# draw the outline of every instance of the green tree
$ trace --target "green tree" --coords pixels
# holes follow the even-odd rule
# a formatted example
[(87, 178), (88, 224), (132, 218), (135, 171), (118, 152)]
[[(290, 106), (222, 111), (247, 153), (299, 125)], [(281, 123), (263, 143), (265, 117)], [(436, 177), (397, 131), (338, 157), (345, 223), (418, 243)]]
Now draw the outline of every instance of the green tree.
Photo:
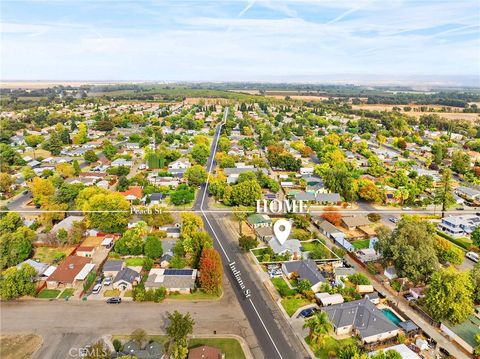
[(452, 183), (452, 175), (450, 170), (446, 168), (443, 171), (439, 184), (434, 192), (434, 203), (442, 206), (442, 215), (444, 215), (444, 212), (454, 204), (455, 204), (455, 200), (453, 195), (452, 186), (451, 181)]
[(203, 166), (199, 165), (195, 165), (190, 167), (185, 171), (184, 176), (187, 180), (188, 184), (191, 186), (200, 186), (200, 185), (205, 183), (207, 179), (207, 173)]
[(0, 297), (5, 300), (9, 300), (17, 298), (26, 295), (35, 295), (35, 286), (31, 279), (36, 275), (34, 268), (27, 264), (23, 264), (20, 269), (13, 267), (9, 268), (3, 272), (0, 278)]
[(188, 345), (186, 339), (181, 339), (172, 343), (171, 344), (168, 351), (172, 359), (183, 359), (187, 358), (188, 352)]
[(473, 231), (471, 235), (471, 239), (474, 245), (478, 247), (480, 247), (480, 226), (476, 227), (474, 231)]
[(251, 236), (247, 236), (243, 235), (239, 237), (239, 247), (245, 252), (250, 250), (256, 248), (258, 244), (258, 240), (255, 237)]
[(423, 282), (437, 269), (439, 265), (434, 243), (435, 227), (427, 221), (417, 219), (413, 217), (404, 217), (399, 222), (393, 233), (388, 228), (380, 227), (377, 231), (377, 235), (379, 239), (378, 248), (382, 254), (383, 260), (388, 263), (393, 263), (400, 277), (406, 277), (415, 283)]
[(84, 158), (86, 162), (92, 163), (98, 161), (98, 157), (95, 152), (96, 151), (91, 150), (87, 150), (84, 154)]
[(131, 338), (138, 346), (143, 347), (143, 345), (147, 342), (148, 338), (148, 336), (145, 330), (141, 329), (137, 329), (133, 331), (131, 335)]
[(332, 330), (332, 327), (329, 320), (327, 313), (322, 311), (317, 311), (311, 319), (309, 319), (304, 323), (303, 328), (305, 329), (309, 328), (309, 334), (308, 336), (311, 343), (316, 343), (320, 348), (324, 343), (325, 339)]
[(106, 194), (97, 194), (88, 199), (88, 201), (83, 204), (82, 209), (85, 215), (87, 227), (90, 228), (97, 228), (109, 232), (120, 232), (126, 227), (131, 216), (130, 209), (130, 204), (121, 194), (115, 193), (110, 193)]
[(145, 242), (144, 249), (144, 254), (148, 257), (152, 259), (156, 259), (160, 258), (163, 254), (162, 242), (161, 241), (158, 237), (150, 235), (147, 235), (147, 238)]
[(32, 230), (24, 226), (18, 228), (15, 232), (5, 233), (0, 236), (0, 269), (12, 266), (14, 266), (30, 257), (32, 250), (32, 243), (36, 237), (36, 233)]
[(374, 354), (370, 356), (370, 358), (377, 359), (402, 359), (402, 357), (400, 353), (395, 350), (391, 349), (390, 349), (385, 352), (382, 350), (380, 350)]
[(168, 313), (167, 318), (168, 316), (169, 323), (166, 329), (167, 334), (171, 342), (175, 342), (186, 339), (187, 335), (192, 334), (193, 330), (193, 327), (195, 323), (189, 312), (184, 315), (176, 310), (172, 313)]
[(14, 180), (12, 176), (10, 174), (6, 173), (0, 173), (0, 192), (6, 193), (7, 194), (11, 192), (11, 187), (14, 182)]
[(242, 225), (243, 221), (247, 218), (248, 215), (247, 208), (242, 206), (238, 206), (233, 209), (233, 214), (234, 218), (238, 221), (239, 227), (239, 233), (241, 237), (243, 233), (242, 230)]
[(472, 283), (474, 291), (473, 292), (473, 298), (475, 303), (480, 303), (480, 262), (478, 262), (470, 272), (470, 276)]
[(142, 255), (143, 251), (144, 242), (141, 234), (136, 227), (124, 232), (121, 238), (115, 242), (114, 248), (116, 252), (122, 255)]
[(262, 191), (260, 186), (256, 180), (247, 180), (232, 187), (232, 200), (236, 205), (249, 206), (254, 206), (257, 200), (262, 199)]
[(171, 202), (175, 205), (179, 206), (180, 205), (185, 205), (192, 202), (193, 201), (195, 197), (195, 193), (194, 188), (190, 187), (185, 184), (180, 184), (176, 189), (171, 195)]
[(452, 268), (447, 268), (433, 273), (425, 294), (424, 302), (433, 318), (437, 320), (447, 320), (454, 324), (464, 321), (473, 311), (473, 286), (468, 272), (459, 272)]
[(452, 152), (452, 162), (451, 167), (453, 171), (458, 173), (461, 174), (465, 174), (470, 168), (470, 157), (467, 153), (462, 150), (457, 150)]
[(202, 144), (197, 144), (192, 147), (191, 153), (190, 153), (192, 157), (197, 163), (201, 165), (205, 165), (207, 161), (210, 152), (208, 147), (206, 145)]

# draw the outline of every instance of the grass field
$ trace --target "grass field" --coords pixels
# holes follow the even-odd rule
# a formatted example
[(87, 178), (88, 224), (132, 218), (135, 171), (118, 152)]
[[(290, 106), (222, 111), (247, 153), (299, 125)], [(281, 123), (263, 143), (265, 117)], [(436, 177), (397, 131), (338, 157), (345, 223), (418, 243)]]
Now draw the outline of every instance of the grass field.
[(368, 239), (364, 240), (359, 240), (351, 242), (352, 246), (356, 249), (358, 250), (360, 249), (364, 249), (369, 248), (370, 240)]
[(38, 350), (42, 343), (42, 337), (32, 334), (26, 335), (0, 335), (0, 358), (5, 359), (27, 359), (32, 358), (34, 353)]
[(66, 256), (70, 255), (73, 251), (75, 247), (37, 247), (34, 254), (33, 259), (44, 263), (51, 264), (53, 263), (56, 255), (62, 253)]
[(38, 293), (37, 297), (43, 299), (52, 299), (57, 298), (60, 293), (60, 290), (43, 289), (43, 290)]
[(304, 298), (299, 298), (292, 297), (288, 298), (281, 299), (281, 303), (287, 313), (290, 317), (301, 307), (302, 307), (311, 303), (309, 300)]
[(238, 340), (231, 338), (197, 338), (193, 339), (190, 339), (188, 343), (190, 349), (196, 347), (203, 345), (207, 345), (215, 347), (220, 349), (225, 356), (225, 358), (238, 359), (244, 359), (245, 355)]
[(60, 294), (60, 298), (65, 298), (73, 296), (73, 295), (75, 291), (75, 289), (73, 288), (68, 288), (66, 289)]
[(282, 297), (286, 297), (291, 296), (296, 294), (296, 290), (289, 287), (288, 285), (283, 278), (284, 277), (279, 277), (275, 278), (272, 278), (271, 280), (273, 284), (279, 293)]
[(116, 297), (120, 296), (120, 290), (116, 289), (109, 289), (104, 292), (104, 297)]
[(217, 300), (221, 298), (222, 297), (222, 293), (219, 295), (212, 294), (208, 294), (199, 290), (196, 291), (190, 294), (172, 293), (167, 295), (166, 299), (183, 300)]
[(143, 266), (144, 262), (144, 258), (142, 257), (132, 257), (130, 258), (126, 258), (125, 261), (125, 265), (128, 266)]
[(340, 340), (337, 340), (329, 336), (325, 339), (324, 343), (320, 349), (316, 344), (310, 344), (307, 336), (306, 341), (309, 345), (317, 358), (326, 359), (330, 358), (329, 353), (336, 354), (332, 357), (337, 357), (338, 352), (341, 348), (351, 344), (358, 345), (356, 338), (348, 338)]

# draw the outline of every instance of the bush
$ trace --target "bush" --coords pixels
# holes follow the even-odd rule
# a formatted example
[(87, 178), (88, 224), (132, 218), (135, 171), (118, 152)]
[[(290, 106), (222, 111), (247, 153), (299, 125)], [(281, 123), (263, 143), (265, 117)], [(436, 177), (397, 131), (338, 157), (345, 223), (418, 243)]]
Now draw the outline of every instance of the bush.
[(367, 218), (372, 222), (378, 222), (381, 218), (381, 216), (377, 213), (371, 213), (367, 215)]
[(258, 243), (257, 239), (256, 238), (251, 236), (247, 236), (243, 235), (244, 236), (239, 237), (239, 247), (245, 252), (249, 250), (257, 247)]
[(84, 283), (83, 288), (85, 292), (89, 290), (89, 289), (92, 285), (94, 282), (96, 277), (96, 273), (92, 272), (90, 272), (87, 276)]
[(348, 280), (352, 283), (356, 285), (369, 285), (370, 283), (370, 281), (367, 276), (362, 273), (356, 273), (349, 276), (348, 275)]
[(116, 352), (120, 352), (122, 349), (122, 344), (118, 339), (114, 339), (112, 342), (112, 344)]

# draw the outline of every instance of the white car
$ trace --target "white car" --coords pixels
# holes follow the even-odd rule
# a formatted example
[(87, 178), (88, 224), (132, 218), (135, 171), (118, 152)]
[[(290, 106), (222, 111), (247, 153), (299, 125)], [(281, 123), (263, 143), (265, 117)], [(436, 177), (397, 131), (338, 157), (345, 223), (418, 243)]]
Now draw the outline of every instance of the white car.
[(96, 284), (93, 289), (92, 292), (92, 294), (98, 294), (100, 291), (102, 287), (102, 285), (100, 284)]
[(112, 281), (112, 277), (107, 277), (104, 282), (103, 284), (106, 286), (109, 286), (110, 285)]

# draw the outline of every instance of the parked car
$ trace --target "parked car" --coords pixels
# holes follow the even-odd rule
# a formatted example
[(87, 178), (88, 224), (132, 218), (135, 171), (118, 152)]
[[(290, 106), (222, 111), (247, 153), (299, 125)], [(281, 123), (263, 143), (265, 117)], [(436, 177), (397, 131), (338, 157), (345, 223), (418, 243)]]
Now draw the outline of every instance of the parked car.
[(415, 297), (409, 293), (405, 293), (407, 294), (404, 294), (405, 299), (409, 302), (415, 300)]
[(477, 263), (478, 263), (480, 258), (479, 254), (478, 254), (474, 252), (467, 252), (465, 256), (471, 260)]
[(303, 310), (299, 313), (299, 317), (306, 318), (308, 318), (314, 315), (317, 310), (316, 308), (308, 308)]
[(112, 298), (108, 298), (106, 301), (107, 304), (120, 304), (121, 302), (121, 298), (119, 297), (110, 297)]
[(92, 294), (98, 294), (100, 291), (102, 287), (102, 285), (100, 284), (96, 284), (93, 289), (92, 292)]
[(110, 285), (112, 281), (112, 277), (107, 277), (104, 282), (103, 284), (106, 286), (110, 286)]
[(393, 223), (397, 223), (398, 221), (399, 220), (395, 217), (389, 217), (388, 220)]
[(402, 210), (405, 211), (410, 211), (413, 209), (410, 207), (403, 207)]

